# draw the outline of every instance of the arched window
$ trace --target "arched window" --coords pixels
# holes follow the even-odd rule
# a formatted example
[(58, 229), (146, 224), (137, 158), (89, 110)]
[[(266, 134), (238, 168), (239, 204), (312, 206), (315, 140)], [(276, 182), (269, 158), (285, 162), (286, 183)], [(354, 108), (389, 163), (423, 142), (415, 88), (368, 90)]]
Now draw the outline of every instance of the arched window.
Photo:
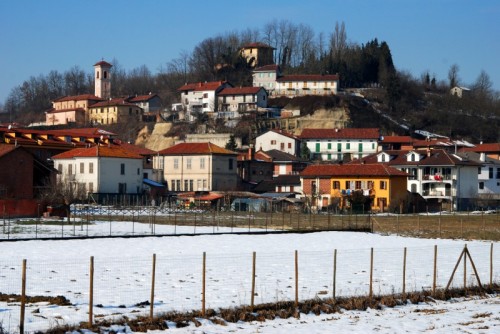
[(99, 79), (100, 74), (98, 70), (96, 73), (96, 78)]
[(107, 77), (107, 71), (104, 71), (103, 76), (105, 80)]

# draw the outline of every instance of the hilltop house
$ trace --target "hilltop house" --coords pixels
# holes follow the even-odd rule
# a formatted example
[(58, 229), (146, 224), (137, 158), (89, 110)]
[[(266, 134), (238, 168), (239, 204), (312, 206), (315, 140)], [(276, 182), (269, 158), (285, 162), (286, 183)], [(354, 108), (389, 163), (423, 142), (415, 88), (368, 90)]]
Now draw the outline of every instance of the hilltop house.
[(87, 123), (87, 114), (90, 106), (105, 100), (95, 95), (87, 94), (82, 95), (61, 97), (52, 102), (52, 108), (45, 112), (47, 125), (64, 125), (72, 123), (79, 124), (83, 124)]
[(384, 211), (404, 208), (407, 198), (407, 173), (382, 164), (360, 164), (344, 165), (322, 164), (320, 165), (309, 165), (300, 173), (303, 195), (312, 210), (323, 210), (329, 207), (337, 209), (345, 209)]
[(88, 114), (88, 119), (90, 123), (95, 124), (133, 123), (140, 121), (142, 118), (143, 110), (135, 104), (129, 102), (123, 98), (116, 98), (96, 103), (89, 107)]
[[(181, 95), (181, 101), (183, 109), (190, 115), (197, 112), (212, 113), (218, 110), (218, 105), (217, 94), (225, 88), (233, 87), (230, 83), (223, 81), (216, 81), (214, 82), (209, 82), (187, 83), (178, 89)], [(188, 115), (187, 119), (191, 119)]]
[(256, 150), (268, 151), (276, 149), (281, 151), (298, 157), (300, 154), (300, 139), (290, 133), (280, 130), (270, 130), (256, 137), (255, 142), (255, 146)]
[(349, 161), (353, 159), (359, 159), (373, 153), (377, 152), (380, 133), (378, 128), (349, 128), (321, 129), (305, 128), (299, 137), (302, 141), (302, 145), (306, 145), (310, 153), (310, 158), (326, 161)]
[(217, 93), (219, 110), (218, 115), (219, 118), (239, 118), (242, 113), (259, 110), (257, 108), (266, 108), (268, 96), (267, 91), (261, 87), (227, 87)]
[(257, 43), (250, 43), (245, 45), (240, 49), (240, 53), (242, 57), (246, 59), (247, 63), (252, 67), (257, 67), (266, 65), (273, 64), (274, 60), (274, 55), (273, 55), (275, 48), (263, 43), (255, 42)]
[(157, 156), (153, 158), (156, 168), (164, 171), (163, 177), (165, 182), (169, 185), (169, 190), (178, 192), (195, 191), (221, 191), (236, 190), (237, 184), (237, 172), (236, 153), (210, 143), (181, 143), (160, 151)]

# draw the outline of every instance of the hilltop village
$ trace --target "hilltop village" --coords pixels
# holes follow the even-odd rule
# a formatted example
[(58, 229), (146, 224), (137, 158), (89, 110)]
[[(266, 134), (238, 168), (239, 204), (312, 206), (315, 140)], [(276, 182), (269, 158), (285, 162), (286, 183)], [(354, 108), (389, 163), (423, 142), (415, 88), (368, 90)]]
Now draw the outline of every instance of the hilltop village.
[[(394, 134), (373, 126), (353, 127), (345, 107), (320, 108), (306, 115), (292, 103), (279, 107), (269, 104), (270, 99), (307, 100), (335, 99), (340, 96), (351, 96), (361, 103), (370, 104), (362, 90), (341, 91), (339, 74), (303, 74), (283, 75), (279, 66), (273, 63), (273, 48), (260, 42), (242, 46), (241, 54), (252, 68), (252, 86), (235, 86), (228, 81), (192, 82), (178, 87), (178, 102), (166, 108), (158, 94), (111, 96), (112, 64), (102, 60), (94, 64), (94, 94), (61, 97), (52, 101), (52, 108), (45, 112), (45, 121), (28, 128), (14, 123), (0, 125), (0, 208), (6, 216), (35, 216), (47, 211), (47, 207), (77, 203), (96, 203), (110, 205), (166, 205), (185, 208), (259, 211), (271, 204), (273, 210), (311, 212), (387, 212), (458, 211), (500, 207), (500, 143), (472, 143), (424, 131), (416, 131), (411, 136)], [(238, 128), (240, 132), (206, 131), (209, 123), (218, 124), (220, 129)], [(449, 92), (459, 98), (467, 92), (460, 87), (455, 87)], [(140, 123), (148, 125), (137, 134), (127, 130)], [(108, 130), (109, 125), (120, 125), (115, 132)]]

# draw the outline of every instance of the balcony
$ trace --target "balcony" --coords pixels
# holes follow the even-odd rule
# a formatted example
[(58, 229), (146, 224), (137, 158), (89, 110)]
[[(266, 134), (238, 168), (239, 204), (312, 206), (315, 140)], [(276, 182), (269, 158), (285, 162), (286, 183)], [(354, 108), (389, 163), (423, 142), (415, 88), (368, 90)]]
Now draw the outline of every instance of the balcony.
[(435, 174), (434, 175), (430, 174), (431, 175), (427, 174), (423, 176), (422, 181), (427, 182), (437, 182), (450, 181), (452, 180), (452, 176), (451, 175), (447, 175)]

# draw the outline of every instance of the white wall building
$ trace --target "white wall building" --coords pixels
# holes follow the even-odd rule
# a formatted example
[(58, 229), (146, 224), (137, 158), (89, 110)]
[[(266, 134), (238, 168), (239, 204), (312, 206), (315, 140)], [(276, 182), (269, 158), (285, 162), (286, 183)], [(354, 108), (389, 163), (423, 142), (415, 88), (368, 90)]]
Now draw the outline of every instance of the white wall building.
[(184, 108), (189, 114), (195, 112), (214, 112), (218, 109), (217, 102), (218, 102), (216, 97), (218, 92), (227, 87), (233, 87), (230, 83), (223, 81), (218, 81), (214, 82), (202, 82), (186, 84), (179, 88), (178, 90), (181, 94), (181, 102)]
[(142, 193), (143, 176), (143, 157), (137, 154), (130, 152), (119, 146), (97, 146), (87, 148), (81, 148), (72, 150), (53, 156), (54, 166), (61, 173), (58, 177), (71, 182), (75, 182), (79, 187), (83, 187), (87, 193), (136, 194)]
[(255, 140), (255, 149), (263, 151), (278, 150), (296, 156), (300, 156), (300, 139), (293, 135), (284, 131), (278, 130), (270, 130), (258, 136)]

